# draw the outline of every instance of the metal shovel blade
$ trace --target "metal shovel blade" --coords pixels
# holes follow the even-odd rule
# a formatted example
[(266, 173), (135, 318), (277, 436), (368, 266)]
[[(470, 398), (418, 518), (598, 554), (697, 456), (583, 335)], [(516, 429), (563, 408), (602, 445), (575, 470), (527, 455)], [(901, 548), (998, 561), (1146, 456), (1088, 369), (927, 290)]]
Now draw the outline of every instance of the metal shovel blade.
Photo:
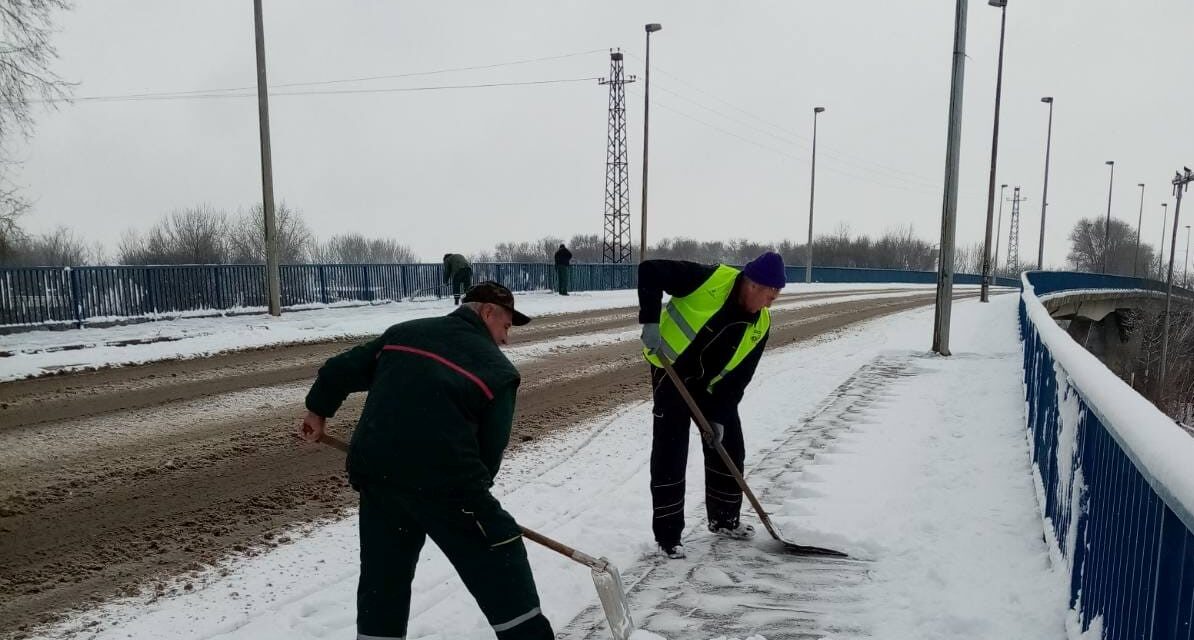
[(623, 583), (618, 569), (605, 558), (600, 558), (605, 565), (604, 569), (593, 567), (591, 571), (594, 584), (604, 611), (614, 640), (629, 640), (636, 629), (628, 606)]

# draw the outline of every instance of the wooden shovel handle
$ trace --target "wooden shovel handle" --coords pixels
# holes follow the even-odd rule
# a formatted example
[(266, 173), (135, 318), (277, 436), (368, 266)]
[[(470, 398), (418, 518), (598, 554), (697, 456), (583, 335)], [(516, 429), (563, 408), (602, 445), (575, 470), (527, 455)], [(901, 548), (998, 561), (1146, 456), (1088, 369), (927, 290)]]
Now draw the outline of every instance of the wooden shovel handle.
[(675, 387), (689, 408), (699, 428), (707, 441), (713, 443), (713, 447), (727, 468), (730, 472), (760, 518), (765, 527), (772, 536), (779, 539), (778, 533), (774, 528), (767, 513), (753, 492), (747, 484), (745, 478), (721, 443), (717, 441), (713, 430), (681, 378), (667, 361), (662, 360), (663, 367)]
[[(580, 563), (602, 571), (606, 570), (606, 563), (589, 555), (520, 525), (521, 532), (524, 537)], [(326, 433), (319, 438), (318, 442), (347, 453), (349, 444), (341, 439)]]

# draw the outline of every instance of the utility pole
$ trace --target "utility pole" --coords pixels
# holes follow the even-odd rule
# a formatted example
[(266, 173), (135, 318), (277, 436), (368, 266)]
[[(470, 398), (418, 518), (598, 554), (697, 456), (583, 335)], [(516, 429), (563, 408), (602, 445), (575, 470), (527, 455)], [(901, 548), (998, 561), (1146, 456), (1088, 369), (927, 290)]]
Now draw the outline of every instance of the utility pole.
[(1104, 244), (1103, 250), (1104, 256), (1102, 273), (1107, 274), (1109, 269), (1110, 241), (1109, 243), (1110, 233), (1111, 208), (1115, 161), (1105, 161), (1106, 165), (1110, 166), (1108, 197)]
[(999, 255), (1000, 243), (999, 239), (1002, 232), (1002, 215), (1003, 203), (1005, 199), (1005, 191), (1008, 186), (1007, 184), (1000, 184), (1000, 201), (998, 213), (998, 220), (996, 226), (994, 237), (995, 242), (994, 247), (994, 259), (992, 263), (993, 276), (997, 277), (999, 261)]
[(816, 154), (817, 126), (818, 115), (825, 111), (825, 107), (814, 107), (814, 125), (813, 130), (812, 153), (810, 188), (809, 225), (806, 253), (806, 274), (805, 283), (812, 283), (813, 228), (814, 210), (815, 180)]
[(606, 175), (605, 184), (604, 234), (602, 263), (629, 263), (632, 259), (630, 216), (626, 111), (625, 104), (625, 84), (635, 81), (634, 76), (624, 77), (623, 56), (619, 49), (610, 53), (610, 78), (599, 80), (599, 84), (609, 86)]
[(1043, 270), (1043, 253), (1045, 241), (1046, 227), (1046, 216), (1051, 146), (1051, 134), (1053, 115), (1053, 104), (1054, 98), (1049, 96), (1041, 98), (1041, 102), (1049, 104), (1049, 113), (1045, 165), (1042, 193), (1041, 222), (1038, 252), (1037, 270)]
[(265, 229), (266, 273), (269, 315), (281, 316), (277, 234), (274, 204), (268, 101), (268, 91), (263, 24), (262, 0), (254, 0), (256, 54), (260, 141), (262, 172), (263, 204), (264, 225)]
[(662, 26), (657, 23), (645, 24), (646, 41), (645, 60), (643, 155), (642, 161), (643, 173), (641, 191), (641, 222), (639, 262), (645, 261), (647, 248), (648, 192), (648, 154), (649, 132), (650, 42), (650, 34), (661, 30)]
[(1008, 257), (1007, 270), (1014, 275), (1019, 273), (1020, 269), (1019, 253), (1020, 203), (1027, 200), (1020, 196), (1021, 187), (1017, 186), (1014, 190), (1012, 201), (1013, 205), (1009, 225)]
[(1188, 275), (1190, 262), (1189, 257), (1191, 225), (1186, 225), (1187, 233), (1187, 245), (1184, 254), (1184, 264), (1183, 287), (1189, 287), (1189, 279)]
[(1139, 256), (1141, 241), (1140, 237), (1142, 228), (1143, 207), (1145, 186), (1145, 183), (1139, 183), (1137, 187), (1140, 187), (1141, 192), (1137, 234), (1135, 256), (1133, 266), (1133, 277), (1137, 277), (1137, 272), (1139, 261)]
[(995, 94), (994, 119), (989, 177), (986, 225), (986, 229), (983, 252), (982, 277), (980, 291), (980, 302), (989, 303), (989, 290), (992, 274), (991, 259), (992, 225), (994, 221), (994, 198), (996, 178), (1000, 116), (1001, 95), (1006, 25), (1006, 12), (1007, 0), (988, 0), (989, 5), (1001, 8), (1001, 23), (997, 70), (997, 78)]
[(1177, 172), (1172, 182), (1175, 199), (1175, 213), (1166, 291), (1165, 308), (1162, 325), (1162, 341), (1160, 370), (1158, 376), (1158, 386), (1156, 392), (1156, 397), (1159, 402), (1164, 395), (1167, 372), (1170, 318), (1173, 283), (1174, 258), (1176, 250), (1176, 235), (1180, 221), (1180, 207), (1183, 193), (1187, 190), (1190, 182), (1194, 180), (1194, 176), (1190, 169), (1183, 167), (1185, 173)]
[(1163, 215), (1162, 235), (1159, 245), (1159, 252), (1158, 265), (1157, 280), (1164, 280), (1163, 264), (1164, 250), (1164, 232), (1167, 225), (1167, 209), (1168, 203), (1162, 203)]
[(956, 222), (960, 151), (967, 12), (968, 0), (956, 0), (949, 113), (941, 238), (940, 242), (933, 342), (933, 351), (943, 356), (950, 356), (949, 335), (952, 306), (952, 290), (954, 274)]

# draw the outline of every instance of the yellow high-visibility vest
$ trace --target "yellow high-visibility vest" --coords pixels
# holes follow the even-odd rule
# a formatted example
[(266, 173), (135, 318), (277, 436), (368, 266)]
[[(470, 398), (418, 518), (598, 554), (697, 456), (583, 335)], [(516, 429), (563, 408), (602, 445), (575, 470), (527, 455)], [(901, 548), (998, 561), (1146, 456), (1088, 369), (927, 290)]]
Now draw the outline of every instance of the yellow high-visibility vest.
[[(724, 306), (730, 295), (740, 271), (732, 267), (720, 265), (710, 277), (695, 291), (687, 296), (671, 298), (664, 308), (659, 322), (662, 344), (658, 352), (651, 352), (644, 348), (643, 353), (646, 360), (655, 366), (662, 367), (661, 357), (673, 364), (692, 342), (711, 317)], [(765, 308), (760, 311), (759, 317), (745, 332), (733, 356), (718, 375), (710, 381), (707, 390), (712, 391), (714, 385), (740, 364), (763, 339), (770, 327), (770, 310)]]

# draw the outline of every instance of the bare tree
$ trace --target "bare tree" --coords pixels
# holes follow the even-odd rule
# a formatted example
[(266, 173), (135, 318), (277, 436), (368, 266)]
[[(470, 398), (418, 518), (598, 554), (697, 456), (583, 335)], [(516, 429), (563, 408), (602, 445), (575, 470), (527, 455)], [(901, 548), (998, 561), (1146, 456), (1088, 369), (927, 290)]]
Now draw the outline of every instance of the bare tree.
[(16, 239), (5, 257), (0, 260), (0, 264), (14, 266), (74, 266), (92, 263), (93, 250), (71, 229), (64, 227), (59, 227), (50, 232), (38, 235), (29, 235), (23, 234)]
[(30, 203), (12, 183), (9, 174), (13, 164), (4, 148), (17, 135), (29, 135), (33, 126), (33, 106), (39, 103), (50, 106), (67, 97), (70, 85), (57, 76), (49, 67), (58, 55), (50, 40), (53, 32), (51, 18), (54, 11), (69, 9), (70, 3), (66, 0), (0, 0), (0, 260), (20, 235), (17, 219), (29, 209)]
[[(235, 219), (229, 232), (229, 261), (239, 264), (263, 264), (265, 260), (265, 227), (262, 205), (255, 205), (247, 211), (242, 213)], [(307, 261), (314, 243), (314, 239), (302, 216), (301, 212), (282, 203), (276, 209), (276, 225), (278, 236), (278, 251), (280, 264), (299, 264)]]
[(126, 264), (220, 264), (229, 262), (228, 241), (228, 221), (226, 213), (204, 206), (173, 212), (162, 219), (143, 236), (135, 232), (128, 233), (121, 242), (118, 251), (121, 263)]
[(333, 236), (323, 243), (314, 244), (311, 255), (314, 262), (329, 264), (391, 264), (416, 262), (417, 258), (409, 247), (389, 238), (368, 238), (358, 233)]
[(602, 238), (596, 234), (578, 234), (572, 236), (567, 245), (569, 249), (573, 254), (574, 261), (578, 263), (601, 263), (603, 259), (604, 244)]
[(1105, 251), (1109, 251), (1107, 269), (1109, 273), (1130, 275), (1134, 272), (1140, 275), (1148, 275), (1149, 265), (1155, 262), (1155, 249), (1149, 244), (1142, 244), (1139, 253), (1139, 261), (1133, 270), (1133, 262), (1136, 258), (1136, 232), (1128, 223), (1115, 219), (1111, 219), (1110, 234), (1106, 234), (1106, 219), (1100, 216), (1090, 218), (1082, 218), (1072, 229), (1069, 236), (1071, 247), (1067, 258), (1071, 267), (1079, 271), (1094, 272), (1103, 272)]

